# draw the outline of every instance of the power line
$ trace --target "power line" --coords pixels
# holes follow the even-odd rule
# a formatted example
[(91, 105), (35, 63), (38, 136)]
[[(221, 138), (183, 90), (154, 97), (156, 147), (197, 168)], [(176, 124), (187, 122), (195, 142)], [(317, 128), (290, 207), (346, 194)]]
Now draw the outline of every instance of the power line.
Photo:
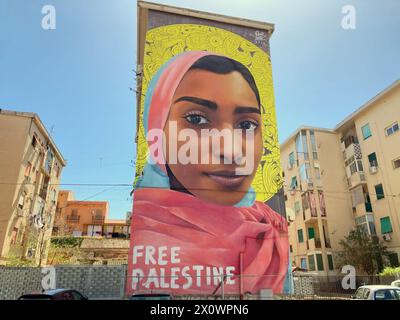
[[(89, 187), (130, 187), (134, 188), (134, 183), (119, 183), (117, 184), (105, 183), (53, 183), (53, 184), (49, 183), (48, 186), (66, 186)], [(344, 194), (348, 195), (351, 194), (351, 191), (339, 191), (319, 189), (318, 188), (315, 190), (291, 189), (284, 190), (285, 193), (296, 192), (304, 193), (312, 191), (320, 191), (326, 194)], [(0, 182), (0, 185), (35, 185), (35, 183), (29, 183), (25, 182), (19, 183), (14, 183)], [(385, 197), (400, 197), (400, 195), (389, 194), (383, 193), (385, 194), (379, 194), (367, 192), (371, 196), (379, 196), (383, 195)], [(207, 188), (189, 188), (190, 190), (201, 191), (216, 191), (215, 189)], [(153, 188), (151, 189), (165, 189), (167, 188), (156, 186), (144, 186), (139, 189)], [(258, 191), (256, 193), (264, 194), (269, 195), (273, 195), (278, 192)], [(241, 192), (245, 193), (248, 191), (241, 191), (231, 191), (234, 192)]]

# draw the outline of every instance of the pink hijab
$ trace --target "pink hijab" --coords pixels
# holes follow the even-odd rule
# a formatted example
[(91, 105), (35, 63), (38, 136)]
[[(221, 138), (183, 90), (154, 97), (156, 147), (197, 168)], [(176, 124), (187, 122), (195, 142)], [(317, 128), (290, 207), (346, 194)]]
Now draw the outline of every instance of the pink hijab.
[[(134, 191), (134, 200), (128, 270), (127, 293), (131, 294), (135, 291), (157, 290), (170, 291), (176, 294), (212, 294), (217, 287), (214, 278), (220, 273), (230, 270), (229, 277), (224, 287), (226, 293), (241, 294), (248, 292), (257, 293), (261, 289), (272, 289), (275, 294), (282, 291), (288, 267), (289, 248), (287, 222), (283, 217), (261, 202), (255, 202), (252, 206), (246, 207), (223, 206), (206, 202), (191, 195), (167, 189), (155, 188), (141, 188)], [(145, 112), (144, 121), (147, 121), (147, 131), (154, 128), (163, 129), (168, 115), (174, 93), (183, 77), (192, 65), (200, 58), (212, 54), (205, 51), (191, 51), (178, 56), (163, 69), (157, 81), (147, 93), (151, 92), (148, 102), (148, 119)], [(147, 247), (158, 248), (168, 247), (160, 263), (154, 263), (155, 255), (146, 261), (142, 253), (134, 250), (135, 246), (144, 250)], [(179, 248), (179, 257), (175, 260), (168, 248)], [(164, 173), (166, 169), (162, 164), (158, 164)], [(192, 278), (190, 287), (188, 278)]]

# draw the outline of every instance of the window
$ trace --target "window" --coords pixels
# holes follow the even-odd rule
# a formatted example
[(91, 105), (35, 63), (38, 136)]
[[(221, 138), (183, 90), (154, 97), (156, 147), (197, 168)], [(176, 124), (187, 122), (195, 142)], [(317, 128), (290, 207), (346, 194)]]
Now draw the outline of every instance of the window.
[(398, 122), (393, 123), (391, 126), (390, 126), (385, 129), (386, 135), (389, 136), (393, 134), (398, 131), (399, 131), (399, 126)]
[(311, 178), (310, 169), (310, 164), (308, 163), (304, 163), (299, 167), (300, 177), (301, 181), (306, 181), (307, 179)]
[(318, 159), (318, 155), (316, 145), (314, 130), (310, 130), (310, 137), (311, 145), (312, 149), (313, 159), (316, 160)]
[(297, 182), (297, 178), (295, 175), (293, 178), (292, 176), (291, 182), (290, 189), (294, 189), (293, 190), (297, 189), (298, 184)]
[(301, 195), (302, 200), (302, 204), (303, 210), (307, 210), (309, 208), (309, 204), (308, 193), (305, 193)]
[(380, 219), (381, 225), (381, 232), (382, 234), (391, 233), (393, 231), (392, 228), (391, 224), (390, 217), (384, 217)]
[(301, 261), (300, 264), (301, 268), (305, 270), (307, 269), (307, 262), (306, 258), (301, 258), (300, 261)]
[(382, 184), (380, 184), (375, 186), (375, 191), (377, 199), (378, 200), (383, 199), (384, 197), (384, 192)]
[(40, 191), (40, 194), (39, 194), (42, 199), (46, 200), (47, 195), (49, 186), (49, 181), (50, 181), (49, 177), (45, 176), (47, 177), (44, 177), (43, 183)]
[(303, 243), (304, 242), (303, 231), (304, 230), (300, 229), (296, 232), (298, 232), (298, 239), (299, 243)]
[(9, 244), (14, 245), (17, 243), (18, 228), (15, 228), (14, 226), (12, 233), (11, 239), (11, 243)]
[(318, 167), (314, 167), (315, 177), (317, 180), (321, 178), (320, 172), (320, 168)]
[(26, 197), (25, 193), (22, 193), (19, 198), (18, 205), (19, 208), (22, 209), (23, 209), (25, 200), (25, 195)]
[(308, 239), (314, 239), (315, 235), (315, 232), (313, 227), (309, 227), (308, 230)]
[(308, 149), (306, 133), (306, 130), (301, 130), (299, 134), (296, 137), (295, 141), (297, 154), (304, 157), (304, 160), (309, 160)]
[(362, 133), (364, 140), (368, 138), (372, 135), (369, 124), (364, 125), (361, 129), (362, 131)]
[(368, 159), (370, 167), (377, 167), (378, 165), (377, 159), (376, 157), (376, 153), (375, 152), (368, 155)]
[(36, 136), (33, 136), (32, 141), (32, 143), (31, 143), (33, 147), (36, 147), (37, 143), (37, 139)]
[(301, 209), (300, 206), (300, 204), (297, 200), (294, 205), (295, 213), (297, 215), (299, 214)]
[(53, 162), (54, 155), (51, 150), (50, 147), (47, 152), (45, 164), (45, 170), (49, 175), (51, 172), (51, 170)]
[(369, 297), (370, 293), (370, 289), (366, 288), (365, 288), (362, 298), (362, 299), (367, 300)]
[(294, 152), (291, 152), (289, 155), (289, 163), (291, 167), (294, 166), (295, 162), (295, 157)]
[(398, 295), (399, 292), (400, 292), (400, 290), (387, 289), (385, 290), (379, 290), (375, 292), (375, 300), (399, 300)]
[(400, 158), (396, 159), (392, 161), (394, 169), (400, 168)]
[(356, 291), (355, 298), (358, 299), (362, 299), (364, 294), (365, 289), (364, 288), (360, 288)]
[(328, 267), (330, 271), (333, 271), (334, 269), (333, 259), (331, 254), (329, 254), (327, 255), (328, 261)]
[(355, 219), (356, 226), (358, 226), (362, 228), (362, 230), (364, 230), (366, 234), (375, 235), (376, 235), (376, 230), (373, 215), (371, 214), (367, 214), (356, 218)]
[(30, 176), (32, 165), (30, 162), (28, 162), (26, 168), (25, 167), (25, 172), (24, 176), (26, 177)]
[(100, 209), (96, 209), (95, 217), (98, 219), (102, 219), (103, 217), (102, 210)]
[(59, 178), (60, 176), (60, 171), (61, 173), (60, 167), (58, 164), (56, 167), (56, 177)]
[(309, 270), (311, 271), (315, 271), (315, 262), (314, 255), (309, 255), (308, 258)]
[(293, 250), (292, 245), (290, 245), (290, 251), (292, 254)]
[(322, 254), (316, 254), (317, 265), (318, 271), (324, 271), (323, 261)]

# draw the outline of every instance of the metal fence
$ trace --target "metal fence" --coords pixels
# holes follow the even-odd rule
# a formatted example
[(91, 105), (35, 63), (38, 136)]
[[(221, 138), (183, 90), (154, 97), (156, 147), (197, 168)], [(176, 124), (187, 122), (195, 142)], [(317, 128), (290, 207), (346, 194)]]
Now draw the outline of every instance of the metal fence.
[[(250, 300), (267, 299), (349, 299), (360, 285), (375, 284), (383, 284), (388, 285), (397, 278), (393, 277), (365, 276), (356, 276), (353, 288), (343, 287), (343, 276), (320, 276), (310, 273), (294, 272), (292, 276), (292, 285), (293, 289), (291, 293), (270, 295), (266, 292), (255, 294), (243, 291), (238, 284), (235, 290), (223, 285), (222, 277), (212, 281), (201, 279), (210, 283), (210, 290), (195, 294), (174, 295), (175, 299), (195, 300), (200, 299), (223, 299), (227, 300), (234, 299), (246, 299)], [(67, 288), (76, 289), (91, 299), (125, 299), (126, 285), (132, 283), (127, 274), (127, 265), (68, 265), (66, 266), (55, 266), (55, 287), (60, 288)], [(0, 300), (13, 300), (24, 294), (42, 291), (42, 282), (45, 276), (41, 268), (29, 267), (0, 267)], [(138, 286), (135, 291), (146, 291), (146, 287)], [(238, 280), (246, 283), (246, 276)], [(169, 280), (163, 279), (164, 282)]]

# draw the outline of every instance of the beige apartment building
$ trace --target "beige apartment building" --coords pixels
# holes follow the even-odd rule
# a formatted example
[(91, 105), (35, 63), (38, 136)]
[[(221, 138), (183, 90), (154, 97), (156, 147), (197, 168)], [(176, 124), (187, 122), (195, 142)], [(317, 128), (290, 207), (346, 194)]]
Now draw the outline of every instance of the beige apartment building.
[(118, 238), (129, 238), (130, 234), (130, 217), (123, 219), (108, 219), (109, 205), (107, 201), (83, 201), (75, 200), (73, 192), (68, 190), (60, 190), (58, 197), (55, 220), (53, 230), (53, 236), (65, 236), (67, 235), (79, 237), (84, 236), (95, 237)]
[(42, 265), (46, 263), (49, 241), (53, 225), (59, 186), (62, 170), (66, 163), (63, 157), (41, 121), (37, 114), (31, 113), (0, 110), (0, 264), (6, 264), (12, 260), (19, 259), (25, 260)]
[(377, 236), (394, 253), (390, 258), (391, 265), (399, 265), (400, 247), (400, 132), (399, 128), (400, 116), (400, 81), (396, 81), (341, 122), (333, 129), (325, 129), (309, 127), (301, 127), (281, 145), (281, 159), (285, 182), (285, 201), (288, 219), (292, 261), (295, 266), (324, 275), (334, 274), (338, 271), (335, 265), (335, 255), (340, 249), (339, 242), (357, 225), (363, 227), (369, 234)]

